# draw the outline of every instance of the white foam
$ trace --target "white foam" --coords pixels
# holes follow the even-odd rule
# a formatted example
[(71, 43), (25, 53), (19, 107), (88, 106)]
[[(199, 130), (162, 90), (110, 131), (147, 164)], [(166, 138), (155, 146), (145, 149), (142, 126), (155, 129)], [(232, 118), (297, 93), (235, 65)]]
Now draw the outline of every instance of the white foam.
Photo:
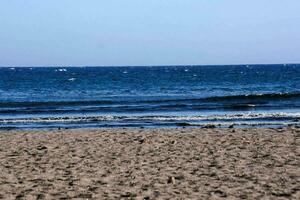
[[(300, 119), (300, 113), (245, 113), (241, 114), (236, 114), (214, 115), (187, 116), (113, 116), (109, 115), (105, 116), (89, 116), (77, 117), (73, 116), (67, 117), (42, 117), (30, 118), (8, 119), (0, 119), (0, 123), (42, 123), (53, 122), (51, 123), (60, 122), (74, 122), (72, 123), (81, 122), (90, 122), (113, 121), (141, 121), (139, 122), (146, 121), (167, 121), (176, 123), (182, 121), (188, 122), (195, 121), (193, 122), (206, 121), (213, 121), (217, 124), (221, 123), (222, 124), (227, 123), (222, 120), (229, 120), (232, 121), (228, 123), (232, 124), (235, 121), (240, 121), (252, 119), (259, 119), (257, 120), (270, 119), (268, 118), (274, 119), (274, 123), (279, 123), (275, 121), (278, 119), (285, 118)], [(265, 121), (260, 123), (266, 123)], [(247, 122), (248, 124), (252, 122)]]
[(72, 78), (68, 79), (68, 81), (75, 81), (77, 79), (75, 78)]

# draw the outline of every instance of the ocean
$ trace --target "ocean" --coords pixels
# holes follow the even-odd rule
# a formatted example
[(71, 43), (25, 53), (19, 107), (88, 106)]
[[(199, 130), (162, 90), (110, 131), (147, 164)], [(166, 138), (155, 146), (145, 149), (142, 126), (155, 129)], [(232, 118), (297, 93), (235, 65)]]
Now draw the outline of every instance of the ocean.
[(270, 127), (277, 126), (300, 125), (300, 65), (294, 64), (287, 64), (283, 65), (256, 65), (222, 66), (181, 66), (115, 67), (22, 67), (11, 68), (5, 67), (0, 68), (0, 129), (73, 128), (122, 127), (180, 127), (184, 126), (201, 127), (213, 125), (217, 127), (240, 126)]

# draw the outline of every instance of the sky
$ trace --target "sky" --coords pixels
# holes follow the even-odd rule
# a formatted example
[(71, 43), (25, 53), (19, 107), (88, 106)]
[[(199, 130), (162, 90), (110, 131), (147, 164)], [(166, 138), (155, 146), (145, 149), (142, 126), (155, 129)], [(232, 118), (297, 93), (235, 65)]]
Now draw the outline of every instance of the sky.
[(144, 0), (13, 0), (0, 1), (0, 66), (94, 66), (181, 65), (246, 64), (300, 63), (300, 0), (294, 0)]

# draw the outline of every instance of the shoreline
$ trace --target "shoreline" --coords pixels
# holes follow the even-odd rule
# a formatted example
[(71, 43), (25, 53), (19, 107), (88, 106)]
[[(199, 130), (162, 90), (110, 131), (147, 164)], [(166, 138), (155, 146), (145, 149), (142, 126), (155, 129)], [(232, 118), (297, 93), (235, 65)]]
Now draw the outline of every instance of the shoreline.
[(255, 199), (259, 198), (282, 199), (300, 199), (300, 128), (293, 127), (275, 128), (211, 128), (204, 129), (188, 128), (109, 128), (45, 130), (0, 130), (0, 198), (7, 199), (21, 198), (28, 199), (61, 199), (65, 198), (90, 199), (217, 199), (223, 198), (234, 199)]
[(59, 116), (30, 117), (0, 118), (0, 130), (46, 130), (58, 128), (65, 129), (76, 129), (113, 128), (152, 128), (180, 128), (184, 127), (189, 128), (228, 128), (232, 127), (239, 128), (281, 128), (293, 126), (300, 127), (300, 115), (298, 111), (297, 113), (291, 112), (281, 112), (265, 113), (261, 112), (255, 113), (242, 113), (224, 114), (188, 115), (184, 116), (168, 115), (155, 115), (151, 116), (145, 115), (123, 115), (83, 116)]
[(271, 129), (269, 130), (284, 129), (300, 129), (300, 124), (290, 124), (284, 125), (286, 124), (263, 125), (238, 125), (234, 124), (222, 125), (209, 124), (201, 125), (191, 125), (188, 123), (178, 123), (178, 126), (122, 126), (112, 126), (102, 127), (104, 126), (96, 127), (59, 127), (61, 126), (55, 127), (42, 127), (34, 128), (30, 127), (26, 128), (14, 127), (0, 127), (0, 134), (3, 132), (42, 132), (68, 131), (66, 132), (74, 131), (84, 131), (99, 130), (97, 131), (104, 130), (125, 130), (129, 131), (140, 130), (170, 130), (187, 129), (196, 130), (194, 129), (203, 130), (215, 129), (224, 130), (233, 130), (235, 129), (240, 130), (245, 129), (249, 130), (253, 129), (264, 130)]

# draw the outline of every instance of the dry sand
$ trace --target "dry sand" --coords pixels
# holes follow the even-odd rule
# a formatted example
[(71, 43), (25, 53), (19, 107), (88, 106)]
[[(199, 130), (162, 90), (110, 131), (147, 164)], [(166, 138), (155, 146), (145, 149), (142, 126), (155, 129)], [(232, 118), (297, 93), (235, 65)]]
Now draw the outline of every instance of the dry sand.
[(220, 199), (224, 198), (231, 199), (300, 199), (300, 129), (293, 128), (275, 129), (254, 129), (116, 129), (35, 131), (0, 131), (0, 198), (5, 199)]

